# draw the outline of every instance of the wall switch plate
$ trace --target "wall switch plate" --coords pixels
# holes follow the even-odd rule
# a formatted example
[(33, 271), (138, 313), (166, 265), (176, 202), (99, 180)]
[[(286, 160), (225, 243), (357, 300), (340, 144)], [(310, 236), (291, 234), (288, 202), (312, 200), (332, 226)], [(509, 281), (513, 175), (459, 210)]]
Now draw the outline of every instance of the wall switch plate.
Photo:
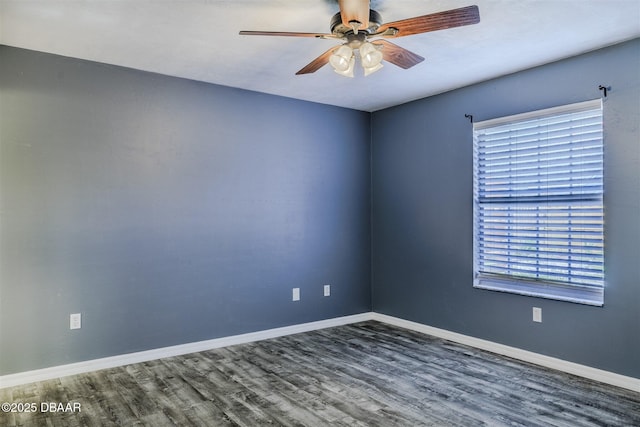
[(300, 299), (300, 288), (293, 288), (292, 293), (292, 301), (299, 301)]
[(72, 330), (81, 328), (81, 313), (75, 313), (70, 315), (70, 329)]
[(323, 294), (325, 297), (330, 296), (331, 292), (330, 288), (332, 287), (329, 285), (324, 285), (323, 292)]
[(542, 322), (542, 309), (538, 307), (533, 307), (533, 321), (536, 322)]

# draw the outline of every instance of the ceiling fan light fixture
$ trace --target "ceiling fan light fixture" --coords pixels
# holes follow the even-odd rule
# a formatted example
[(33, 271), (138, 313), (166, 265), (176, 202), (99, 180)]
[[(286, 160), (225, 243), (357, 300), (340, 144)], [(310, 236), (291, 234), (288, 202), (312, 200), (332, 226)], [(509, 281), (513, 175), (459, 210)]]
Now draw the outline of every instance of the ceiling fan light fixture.
[(364, 75), (367, 76), (377, 71), (383, 67), (382, 63), (383, 55), (380, 51), (377, 46), (369, 42), (365, 42), (360, 46), (359, 51), (362, 65), (364, 69)]
[(342, 45), (334, 50), (333, 54), (330, 57), (330, 63), (333, 68), (337, 71), (346, 71), (349, 67), (350, 60), (353, 58), (353, 49), (346, 45)]
[[(240, 35), (307, 37), (326, 39), (340, 39), (346, 41), (341, 47), (328, 49), (297, 72), (296, 75), (309, 74), (315, 72), (329, 62), (338, 74), (353, 77), (354, 58), (354, 48), (358, 52), (366, 76), (382, 68), (381, 60), (384, 60), (404, 69), (408, 69), (422, 62), (425, 58), (384, 39), (402, 37), (480, 23), (479, 9), (477, 5), (468, 6), (395, 21), (383, 25), (381, 16), (370, 8), (371, 2), (367, 0), (337, 0), (340, 11), (333, 16), (330, 22), (331, 34), (303, 32), (273, 31), (240, 31)], [(375, 44), (367, 41), (371, 37)], [(380, 50), (384, 48), (384, 55)]]
[(371, 68), (375, 67), (380, 64), (383, 58), (383, 54), (378, 50), (376, 46), (369, 42), (365, 42), (360, 46), (359, 50), (362, 63), (363, 67), (367, 68)]
[(378, 64), (372, 67), (363, 67), (364, 69), (364, 75), (367, 76), (383, 68), (383, 64), (379, 63)]
[(349, 77), (354, 77), (354, 72), (355, 58), (353, 54), (353, 49), (346, 45), (342, 45), (336, 49), (330, 57), (329, 61), (335, 72), (341, 75)]
[(348, 67), (345, 71), (333, 68), (335, 72), (343, 76), (348, 77), (354, 77), (355, 59), (355, 57), (351, 57), (348, 64)]

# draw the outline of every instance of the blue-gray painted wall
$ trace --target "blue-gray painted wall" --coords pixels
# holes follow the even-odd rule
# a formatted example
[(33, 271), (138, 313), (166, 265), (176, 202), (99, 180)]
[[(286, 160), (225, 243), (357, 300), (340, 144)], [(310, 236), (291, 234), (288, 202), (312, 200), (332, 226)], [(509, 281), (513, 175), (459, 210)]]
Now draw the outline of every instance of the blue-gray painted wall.
[[(461, 333), (640, 378), (640, 116), (640, 40), (624, 44), (397, 107), (369, 114), (0, 46), (0, 375), (373, 310)], [(607, 283), (604, 307), (600, 308), (472, 289), (472, 179), (471, 126), (464, 113), (480, 120), (600, 97), (599, 84), (612, 86), (605, 104), (606, 253)], [(68, 330), (69, 313), (82, 312), (84, 326), (77, 332)], [(543, 307), (543, 324), (531, 322), (532, 306)], [(303, 299), (297, 304), (290, 301), (292, 287), (300, 286)], [(324, 283), (333, 284), (331, 298), (321, 297)]]
[[(374, 311), (634, 377), (640, 376), (640, 39), (616, 46), (378, 112), (372, 114), (372, 298)], [(605, 167), (605, 232), (606, 286), (604, 307), (594, 307), (477, 289), (473, 288), (472, 124), (463, 115), (471, 113), (476, 121), (602, 97), (598, 85), (610, 86), (604, 106)], [(543, 323), (532, 323), (533, 306), (542, 308)]]
[[(0, 375), (346, 315), (370, 311), (370, 114), (1, 46), (0, 48)], [(69, 314), (82, 312), (82, 329), (69, 331)], [(301, 287), (301, 302), (291, 302), (292, 287)], [(332, 284), (332, 296), (323, 298), (323, 284)]]

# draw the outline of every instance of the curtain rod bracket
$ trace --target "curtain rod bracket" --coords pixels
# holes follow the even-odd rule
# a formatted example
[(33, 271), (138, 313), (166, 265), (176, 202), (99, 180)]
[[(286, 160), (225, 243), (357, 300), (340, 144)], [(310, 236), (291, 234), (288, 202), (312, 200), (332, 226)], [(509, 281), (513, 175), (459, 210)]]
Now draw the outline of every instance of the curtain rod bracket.
[(473, 115), (465, 114), (464, 116), (469, 119), (470, 123), (473, 123)]
[(599, 90), (603, 91), (604, 96), (606, 99), (607, 95), (607, 92), (610, 88), (607, 87), (602, 85), (599, 85)]

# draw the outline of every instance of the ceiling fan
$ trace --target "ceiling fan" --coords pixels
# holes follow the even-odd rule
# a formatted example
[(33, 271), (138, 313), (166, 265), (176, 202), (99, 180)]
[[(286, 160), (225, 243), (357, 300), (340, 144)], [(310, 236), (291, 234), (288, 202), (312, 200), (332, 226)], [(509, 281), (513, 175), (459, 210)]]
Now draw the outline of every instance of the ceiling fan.
[(423, 61), (424, 58), (385, 39), (395, 38), (479, 23), (480, 19), (478, 7), (474, 5), (382, 24), (380, 13), (370, 9), (370, 0), (338, 0), (340, 11), (332, 17), (330, 24), (331, 34), (294, 32), (254, 31), (240, 31), (240, 35), (307, 37), (344, 40), (342, 45), (331, 48), (312, 61), (296, 73), (297, 75), (313, 73), (329, 62), (337, 73), (352, 78), (354, 74), (355, 57), (354, 52), (358, 50), (365, 75), (368, 75), (382, 68), (382, 59), (402, 68), (407, 69)]

